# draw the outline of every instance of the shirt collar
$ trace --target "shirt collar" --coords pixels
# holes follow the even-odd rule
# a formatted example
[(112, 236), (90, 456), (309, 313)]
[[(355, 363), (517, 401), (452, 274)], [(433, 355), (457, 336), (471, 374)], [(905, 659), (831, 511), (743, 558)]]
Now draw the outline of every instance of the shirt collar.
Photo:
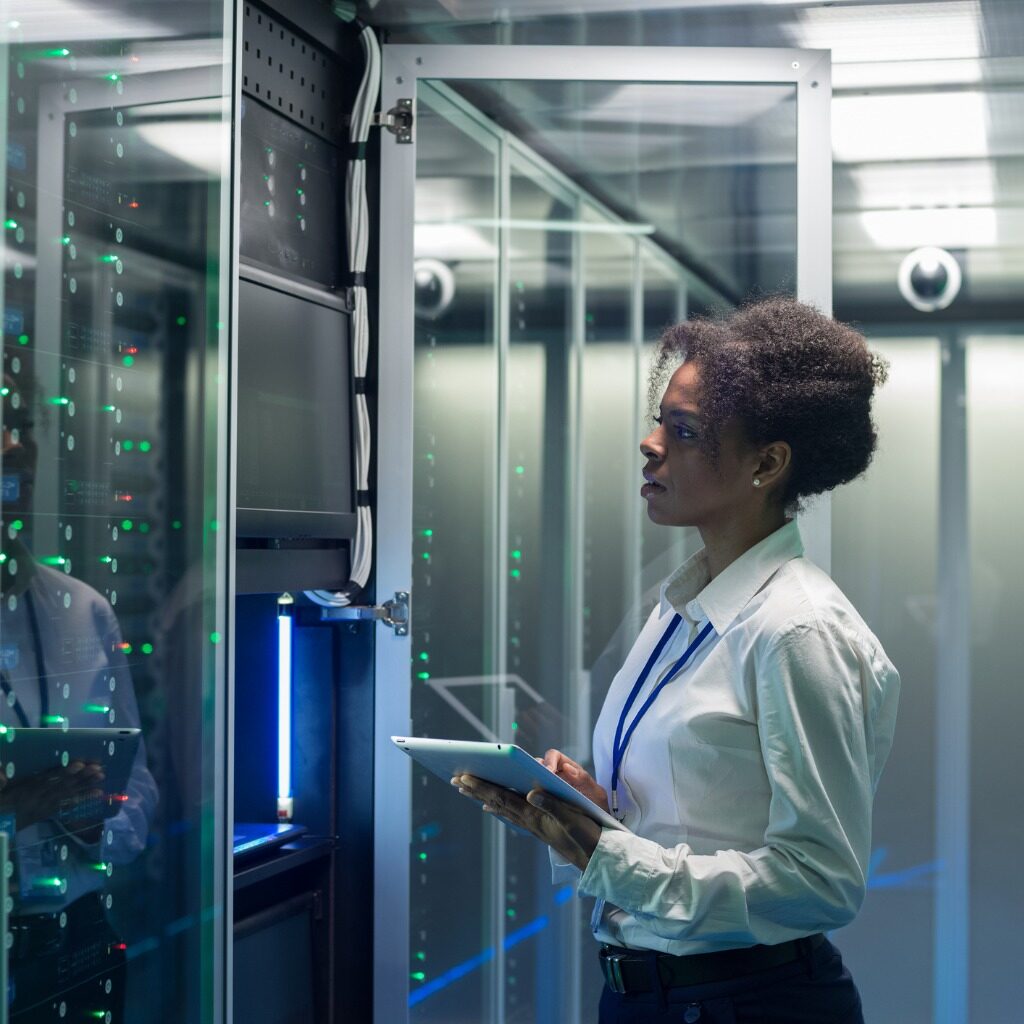
[(796, 520), (791, 518), (781, 527), (745, 552), (711, 581), (704, 547), (693, 555), (663, 583), (661, 588), (660, 617), (673, 609), (694, 625), (707, 617), (719, 635), (723, 633), (749, 601), (784, 563), (803, 554), (804, 549)]

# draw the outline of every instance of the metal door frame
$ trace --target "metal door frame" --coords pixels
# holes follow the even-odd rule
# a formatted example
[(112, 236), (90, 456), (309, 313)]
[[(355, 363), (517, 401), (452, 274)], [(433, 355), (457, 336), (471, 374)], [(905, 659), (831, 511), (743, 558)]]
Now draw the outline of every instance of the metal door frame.
[[(793, 85), (797, 95), (797, 297), (831, 313), (832, 189), (830, 116), (831, 62), (830, 51), (769, 48), (447, 45), (400, 44), (384, 46), (380, 107), (388, 112), (407, 99), (415, 112), (419, 80), (534, 80)], [(377, 592), (411, 591), (413, 540), (413, 451), (414, 241), (416, 158), (415, 123), (409, 143), (384, 135), (381, 151), (379, 358), (380, 367), (378, 444), (381, 453), (377, 480)], [(410, 763), (395, 751), (388, 737), (408, 733), (411, 724), (409, 675), (411, 637), (389, 635), (375, 646), (374, 819), (374, 1019), (381, 1024), (397, 1024), (408, 1019), (409, 871), (411, 780)], [(830, 503), (825, 495), (800, 521), (808, 555), (827, 571), (830, 566)]]

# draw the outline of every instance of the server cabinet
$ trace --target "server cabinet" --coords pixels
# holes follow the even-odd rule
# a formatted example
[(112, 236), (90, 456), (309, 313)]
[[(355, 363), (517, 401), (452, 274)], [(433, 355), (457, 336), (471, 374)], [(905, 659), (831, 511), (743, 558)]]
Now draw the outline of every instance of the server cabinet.
[(3, 305), (2, 699), (0, 703), (0, 818), (9, 846), (5, 1009), (13, 1021), (153, 1019), (221, 1021), (224, 1003), (226, 850), (225, 725), (228, 613), (228, 376), (232, 5), (213, 0), (183, 5), (113, 2), (102, 6), (7, 3), (0, 56), (7, 88), (1, 125), (5, 205)]

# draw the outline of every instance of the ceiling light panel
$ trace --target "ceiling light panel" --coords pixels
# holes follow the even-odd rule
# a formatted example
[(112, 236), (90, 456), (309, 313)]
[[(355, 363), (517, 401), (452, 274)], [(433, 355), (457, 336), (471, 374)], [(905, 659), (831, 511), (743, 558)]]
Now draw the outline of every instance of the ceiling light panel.
[(799, 10), (794, 42), (800, 47), (831, 49), (833, 64), (888, 61), (925, 61), (951, 59), (976, 58), (983, 56), (980, 0), (940, 2), (820, 7)]

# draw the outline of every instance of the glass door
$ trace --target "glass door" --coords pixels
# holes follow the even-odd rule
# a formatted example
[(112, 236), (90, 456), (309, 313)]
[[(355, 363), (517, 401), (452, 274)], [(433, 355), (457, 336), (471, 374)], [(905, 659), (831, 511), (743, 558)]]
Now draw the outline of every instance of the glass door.
[(7, 833), (7, 979), (1, 998), (12, 1022), (224, 1019), (226, 823), (224, 772), (226, 661), (228, 369), (232, 5), (216, 0), (172, 7), (113, 0), (101, 6), (14, 1), (4, 5), (0, 61), (7, 90), (0, 135), (6, 157), (3, 297), (3, 482), (0, 629), (0, 829)]
[[(594, 1019), (601, 984), (584, 907), (568, 883), (553, 884), (546, 849), (490, 819), (392, 748), (391, 734), (515, 742), (535, 754), (555, 745), (586, 762), (593, 724), (608, 685), (657, 597), (659, 583), (696, 545), (689, 531), (662, 531), (641, 515), (639, 442), (648, 431), (647, 367), (661, 329), (689, 314), (735, 305), (751, 292), (784, 291), (829, 309), (830, 188), (828, 55), (808, 52), (592, 48), (386, 46), (382, 108), (415, 110), (410, 137), (382, 139), (381, 373), (378, 567), (381, 592), (412, 591), (410, 636), (389, 637), (377, 647), (375, 1010), (378, 1020), (446, 1024), (560, 1024)], [(828, 568), (829, 508), (825, 501), (807, 515), (803, 529), (810, 555)]]

